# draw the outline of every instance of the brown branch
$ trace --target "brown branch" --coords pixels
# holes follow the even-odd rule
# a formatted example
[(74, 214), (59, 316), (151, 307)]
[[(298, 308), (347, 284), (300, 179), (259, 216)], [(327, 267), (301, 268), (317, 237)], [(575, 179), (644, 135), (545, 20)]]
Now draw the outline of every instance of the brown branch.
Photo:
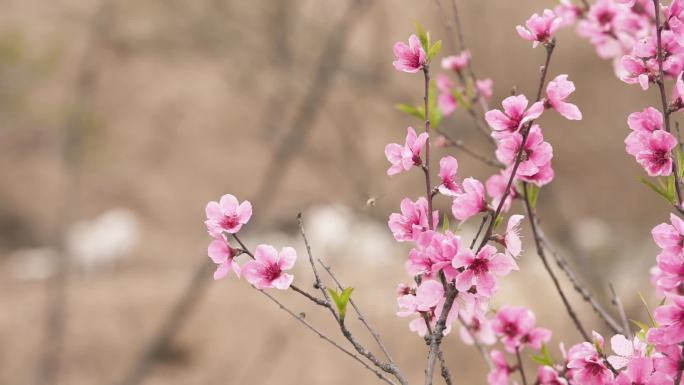
[(631, 332), (628, 319), (625, 312), (622, 302), (616, 292), (614, 287), (612, 283), (608, 283), (612, 294), (612, 303), (617, 307), (621, 320), (623, 324), (623, 330), (621, 334), (625, 334), (629, 340), (632, 334)]
[(446, 325), (447, 318), (458, 292), (455, 288), (453, 283), (449, 283), (446, 287), (447, 288), (446, 293), (445, 302), (442, 308), (442, 312), (436, 324), (435, 329), (430, 335), (430, 343), (427, 361), (427, 365), (425, 371), (425, 385), (431, 385), (432, 383), (435, 361), (442, 341), (443, 335)]
[(436, 224), (433, 223), (432, 204), (433, 197), (431, 193), (432, 187), (430, 180), (430, 122), (429, 99), (429, 93), (430, 79), (429, 64), (427, 63), (423, 65), (422, 69), (424, 76), (424, 100), (425, 122), (425, 132), (428, 136), (425, 147), (425, 160), (422, 168), (425, 175), (426, 193), (426, 197), (428, 205), (428, 212), (427, 212), (429, 228), (434, 229)]
[(490, 357), (488, 349), (479, 342), (471, 329), (471, 324), (470, 326), (459, 313), (458, 318), (459, 320), (473, 341), (474, 345), (477, 349), (490, 370), (493, 370), (495, 367)]
[(373, 368), (369, 365), (356, 354), (341, 346), (329, 337), (324, 334), (307, 321), (304, 318), (301, 314), (296, 314), (268, 293), (262, 290), (255, 289), (267, 297), (282, 309), (314, 333), (337, 349), (354, 359), (374, 374), (380, 379), (389, 384), (396, 385), (396, 383), (389, 379), (381, 372)]
[(551, 278), (556, 289), (564, 305), (569, 316), (582, 336), (586, 341), (590, 341), (591, 339), (590, 335), (586, 331), (560, 285), (560, 284), (556, 275), (551, 268), (547, 259), (542, 239), (539, 235), (537, 227), (538, 220), (535, 213), (534, 209), (531, 205), (528, 193), (528, 185), (525, 181), (523, 184), (524, 202), (527, 212), (529, 221), (534, 238), (537, 250), (537, 253), (543, 264), (545, 269)]
[(436, 132), (444, 137), (447, 141), (447, 145), (455, 147), (462, 150), (466, 154), (479, 161), (489, 166), (498, 168), (503, 170), (504, 166), (496, 160), (488, 158), (487, 156), (478, 153), (472, 150), (465, 145), (462, 140), (458, 140), (451, 137), (444, 131), (438, 128), (434, 128)]
[(527, 385), (527, 381), (522, 361), (519, 348), (515, 348), (515, 352), (518, 365), (518, 369), (520, 373), (523, 384), (523, 385)]

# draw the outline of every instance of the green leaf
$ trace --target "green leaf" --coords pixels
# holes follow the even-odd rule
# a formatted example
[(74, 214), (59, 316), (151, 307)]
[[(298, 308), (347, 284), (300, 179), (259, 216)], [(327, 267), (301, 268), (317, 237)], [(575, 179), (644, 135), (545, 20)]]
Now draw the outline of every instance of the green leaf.
[(533, 360), (541, 365), (548, 366), (553, 366), (554, 364), (553, 358), (551, 356), (548, 350), (547, 344), (543, 344), (545, 345), (542, 345), (541, 354), (539, 355), (531, 355)]
[(453, 89), (452, 94), (456, 100), (458, 104), (462, 106), (466, 109), (470, 109), (471, 108), (471, 104), (469, 100), (469, 98), (467, 98), (463, 95), (462, 91), (458, 89)]
[(416, 107), (405, 104), (396, 104), (395, 107), (397, 110), (401, 111), (418, 118), (422, 120), (424, 120), (424, 115), (423, 108), (421, 107)]
[(642, 294), (638, 291), (638, 295), (642, 303), (643, 304), (649, 318), (649, 320), (654, 328), (659, 326), (658, 325), (653, 316), (645, 299)]
[(680, 179), (684, 177), (684, 155), (679, 145), (675, 147), (675, 152), (678, 168), (679, 173), (679, 177)]
[(423, 48), (426, 52), (428, 52), (430, 48), (429, 36), (429, 32), (426, 32), (422, 25), (420, 23), (416, 21), (415, 24), (417, 34)]
[(448, 217), (446, 213), (445, 213), (443, 217), (442, 228), (442, 232), (445, 232), (450, 229), (450, 225)]
[(501, 224), (503, 220), (503, 217), (500, 213), (495, 220), (493, 228), (492, 230), (494, 230)]
[(351, 295), (353, 291), (353, 288), (350, 287), (346, 288), (340, 293), (336, 290), (329, 288), (328, 290), (338, 310), (338, 312), (341, 322), (345, 322), (344, 321), (346, 314), (346, 309)]
[(630, 323), (631, 322), (636, 326), (638, 327), (640, 331), (647, 331), (651, 328), (650, 327), (642, 322), (636, 320), (630, 319)]
[(537, 202), (538, 196), (540, 189), (538, 186), (531, 184), (526, 184), (526, 191), (530, 206), (535, 209)]
[(675, 197), (668, 192), (666, 186), (659, 180), (662, 187), (656, 185), (645, 178), (640, 178), (640, 182), (650, 188), (665, 199), (672, 204), (676, 204)]
[(430, 49), (428, 53), (428, 61), (429, 61), (434, 57), (441, 51), (442, 45), (442, 41), (440, 40), (438, 40)]

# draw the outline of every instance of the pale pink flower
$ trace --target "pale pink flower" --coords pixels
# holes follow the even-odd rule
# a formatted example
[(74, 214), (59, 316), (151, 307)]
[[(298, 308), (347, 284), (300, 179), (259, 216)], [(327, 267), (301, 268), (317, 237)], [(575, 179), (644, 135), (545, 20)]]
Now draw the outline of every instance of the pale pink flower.
[(545, 9), (541, 16), (536, 13), (531, 16), (526, 22), (526, 28), (522, 26), (518, 25), (516, 29), (521, 38), (533, 42), (533, 47), (537, 47), (538, 43), (546, 43), (550, 41), (558, 28), (561, 26), (562, 20), (559, 16), (558, 18), (555, 13), (549, 9)]
[(392, 64), (397, 70), (409, 73), (415, 73), (422, 69), (423, 65), (426, 64), (427, 58), (425, 51), (419, 39), (416, 35), (411, 35), (409, 38), (409, 44), (402, 42), (396, 42), (393, 49), (396, 60)]
[(639, 357), (631, 360), (628, 364), (626, 370), (622, 371), (616, 378), (615, 385), (632, 385), (636, 384), (641, 385), (671, 385), (675, 381), (663, 373), (654, 370), (653, 359), (648, 357)]
[(675, 253), (668, 251), (662, 251), (657, 257), (657, 266), (655, 269), (655, 273), (652, 277), (657, 288), (665, 292), (677, 294), (681, 292), (684, 282), (684, 254), (680, 253)]
[(443, 115), (447, 116), (453, 113), (457, 106), (457, 101), (453, 94), (453, 89), (455, 86), (452, 80), (446, 75), (441, 74), (437, 77), (436, 86), (439, 91), (438, 100), (438, 105), (443, 114)]
[(261, 244), (256, 247), (254, 254), (254, 259), (246, 263), (242, 269), (242, 273), (246, 280), (258, 289), (274, 288), (284, 290), (289, 288), (294, 278), (291, 274), (284, 273), (285, 270), (290, 270), (294, 265), (297, 257), (296, 252), (292, 247), (283, 247), (279, 254), (273, 246)]
[(656, 244), (665, 251), (675, 254), (681, 254), (684, 250), (684, 221), (676, 215), (671, 213), (670, 216), (670, 220), (671, 224), (662, 223), (653, 228), (651, 233)]
[(559, 4), (554, 9), (554, 13), (562, 19), (561, 27), (565, 27), (574, 24), (583, 12), (577, 5), (573, 4), (571, 0), (560, 0)]
[(467, 50), (465, 50), (460, 53), (461, 54), (448, 56), (442, 59), (441, 64), (443, 69), (448, 70), (452, 70), (456, 72), (460, 72), (462, 70), (467, 67), (471, 59), (471, 53)]
[(534, 314), (530, 310), (523, 307), (506, 306), (500, 308), (493, 322), (493, 329), (497, 335), (501, 337), (501, 341), (509, 352), (514, 352), (517, 350), (522, 350), (525, 346), (529, 346), (535, 350), (539, 350), (543, 344), (548, 342), (551, 337), (551, 331), (547, 329), (539, 327), (535, 327), (536, 320)]
[(659, 327), (650, 329), (648, 333), (648, 342), (652, 344), (661, 345), (666, 345), (677, 344), (684, 341), (684, 297), (678, 296), (673, 296), (671, 304), (658, 307), (654, 312), (654, 318), (658, 323)]
[(639, 357), (645, 357), (647, 352), (647, 344), (641, 341), (638, 337), (634, 337), (631, 341), (622, 335), (618, 334), (613, 336), (610, 341), (611, 345), (611, 350), (616, 354), (607, 357), (607, 360), (617, 371), (627, 366), (627, 365), (631, 359)]
[(481, 79), (476, 80), (475, 85), (480, 97), (486, 101), (490, 100), (493, 94), (493, 82), (491, 78)]
[(497, 350), (493, 350), (489, 353), (494, 367), (489, 373), (487, 377), (488, 385), (508, 385), (510, 376), (514, 369), (513, 367), (509, 366), (506, 360), (504, 355), (501, 351)]
[[(388, 225), (397, 241), (415, 241), (421, 233), (429, 229), (428, 217), (427, 216), (428, 202), (424, 197), (420, 197), (414, 202), (408, 198), (404, 198), (401, 202), (400, 206), (401, 210), (401, 214), (396, 213), (392, 213), (389, 218)], [(439, 218), (438, 210), (433, 211), (433, 223), (437, 225)]]
[[(522, 160), (517, 169), (516, 176), (521, 177), (530, 177), (535, 175), (543, 168), (548, 165), (553, 157), (553, 150), (550, 144), (545, 141), (539, 125), (534, 124), (531, 128), (525, 141)], [(499, 140), (496, 152), (496, 156), (498, 160), (506, 165), (512, 165), (515, 163), (522, 144), (523, 138), (522, 134), (518, 133), (513, 133)]]
[(485, 199), (484, 187), (481, 182), (473, 178), (466, 178), (461, 185), (462, 190), (454, 195), (452, 206), (452, 213), (457, 220), (464, 221), (476, 214), (487, 210), (487, 205)]
[[(684, 75), (684, 71), (677, 76), (672, 92), (672, 98), (671, 107), (678, 111), (684, 108), (684, 81), (683, 77)], [(684, 22), (682, 25), (684, 26)]]
[(655, 79), (656, 74), (655, 73), (656, 69), (646, 61), (646, 62), (640, 58), (630, 55), (626, 55), (622, 57), (620, 64), (625, 71), (625, 73), (619, 78), (624, 82), (628, 84), (639, 84), (643, 90), (647, 90), (651, 81)]
[(568, 350), (568, 361), (567, 365), (568, 371), (568, 375), (571, 379), (573, 383), (585, 385), (606, 385), (611, 384), (614, 378), (612, 373), (605, 363), (601, 356), (596, 349), (594, 344), (588, 342), (584, 342), (573, 346)]
[(207, 220), (204, 222), (211, 236), (217, 238), (225, 232), (233, 234), (237, 233), (243, 225), (247, 223), (251, 217), (252, 213), (252, 206), (249, 201), (245, 201), (240, 204), (235, 196), (227, 194), (221, 197), (219, 202), (212, 201), (207, 204), (206, 209)]
[(461, 189), (457, 181), (458, 162), (453, 156), (445, 156), (440, 161), (439, 177), (440, 177), (442, 183), (438, 187), (440, 193), (449, 196), (455, 196)]
[(227, 276), (232, 269), (238, 278), (240, 277), (240, 267), (234, 259), (238, 251), (230, 245), (224, 236), (221, 235), (220, 237), (212, 241), (208, 247), (208, 255), (217, 266), (217, 268), (213, 276), (215, 280), (221, 279)]
[[(492, 327), (492, 321), (485, 316), (489, 306), (488, 303), (473, 299), (464, 301), (464, 306), (460, 306), (460, 316), (467, 326), (461, 326), (460, 333), (461, 340), (468, 345), (473, 345), (476, 339), (480, 343), (486, 345), (493, 345), (496, 341), (496, 337)], [(460, 293), (459, 297), (468, 295), (471, 293)]]
[[(488, 194), (492, 199), (492, 207), (497, 207), (505, 194), (511, 174), (512, 167), (508, 167), (506, 170), (502, 170), (499, 174), (495, 174), (488, 178), (486, 182), (486, 189)], [(515, 188), (515, 184), (511, 184), (511, 187), (502, 207), (502, 212), (507, 212), (510, 208), (513, 199), (518, 198), (518, 193)]]
[(405, 143), (403, 146), (396, 143), (390, 143), (385, 148), (385, 154), (387, 159), (393, 165), (386, 171), (389, 176), (395, 175), (403, 171), (407, 171), (414, 167), (422, 164), (421, 153), (429, 137), (427, 133), (422, 133), (418, 136), (412, 127), (408, 127)]
[(546, 89), (547, 100), (547, 104), (558, 112), (564, 117), (570, 120), (582, 120), (582, 115), (578, 107), (573, 104), (565, 102), (569, 95), (575, 91), (575, 87), (573, 82), (567, 80), (568, 75), (562, 74), (564, 75), (558, 75), (554, 80), (550, 81)]
[(662, 130), (658, 130), (647, 136), (644, 144), (644, 148), (636, 155), (636, 160), (647, 172), (649, 176), (667, 176), (671, 174), (673, 162), (671, 152), (677, 145), (677, 139), (671, 134)]
[(520, 237), (520, 223), (524, 216), (522, 215), (512, 215), (509, 219), (504, 237), (504, 246), (507, 254), (515, 258), (519, 257), (522, 251), (522, 245)]
[(518, 270), (518, 267), (514, 259), (504, 254), (497, 252), (496, 248), (490, 245), (486, 245), (474, 256), (472, 252), (468, 253), (460, 253), (455, 256), (452, 262), (454, 268), (463, 270), (456, 278), (456, 286), (459, 291), (468, 291), (474, 286), (478, 294), (487, 297), (491, 297), (497, 289), (497, 277), (508, 275), (513, 270)]
[(659, 354), (654, 356), (654, 366), (657, 371), (665, 374), (673, 378), (674, 378), (681, 369), (682, 365), (684, 365), (684, 359), (682, 356), (682, 346), (675, 344), (674, 345), (662, 346), (657, 347)]
[(652, 107), (648, 107), (643, 110), (644, 111), (631, 113), (628, 118), (628, 125), (632, 131), (627, 137), (624, 142), (626, 151), (629, 154), (635, 156), (640, 152), (645, 149), (649, 137), (652, 132), (663, 129), (663, 117), (659, 110)]
[[(428, 328), (422, 315), (426, 315), (433, 331), (445, 303), (443, 284), (434, 280), (424, 280), (415, 291), (415, 294), (408, 294), (400, 296), (397, 300), (400, 310), (397, 314), (400, 317), (419, 316), (409, 323), (409, 329), (417, 333), (421, 336), (426, 336)], [(450, 332), (452, 324), (458, 316), (458, 305), (454, 302), (447, 316), (446, 327), (444, 331), (445, 336)]]
[(504, 111), (496, 110), (490, 110), (484, 115), (487, 122), (494, 131), (493, 135), (497, 138), (518, 131), (522, 125), (539, 117), (544, 112), (544, 104), (541, 102), (536, 102), (527, 110), (528, 100), (524, 95), (517, 95), (508, 97), (502, 101)]

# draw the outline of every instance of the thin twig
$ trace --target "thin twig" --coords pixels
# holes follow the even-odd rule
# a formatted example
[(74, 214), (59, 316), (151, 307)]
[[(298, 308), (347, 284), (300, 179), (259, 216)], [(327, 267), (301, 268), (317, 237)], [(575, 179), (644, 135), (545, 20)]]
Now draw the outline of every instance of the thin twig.
[(453, 384), (449, 370), (444, 356), (443, 351), (439, 350), (437, 354), (437, 356), (440, 362), (440, 373), (446, 384), (447, 385), (453, 385)]
[[(388, 350), (382, 342), (379, 334), (369, 323), (356, 304), (354, 300), (350, 298), (349, 302), (357, 315), (357, 317), (362, 323), (370, 333), (390, 363), (394, 363), (392, 359)], [(317, 261), (323, 268), (335, 283), (340, 290), (344, 290), (344, 287), (334, 274), (330, 266), (325, 264), (320, 258)]]
[(425, 146), (425, 160), (422, 168), (425, 175), (426, 193), (426, 197), (428, 205), (428, 210), (427, 212), (429, 228), (434, 229), (436, 224), (433, 223), (432, 206), (432, 193), (431, 195), (432, 186), (430, 180), (430, 173), (430, 123), (429, 98), (430, 71), (428, 62), (422, 66), (422, 71), (424, 75), (424, 100), (425, 122), (425, 132), (428, 136)]
[(492, 361), (487, 348), (480, 343), (471, 329), (471, 324), (470, 326), (459, 313), (458, 318), (461, 323), (466, 330), (470, 337), (473, 341), (474, 345), (478, 350), (480, 354), (490, 370), (493, 370), (495, 367)]
[(298, 212), (297, 218), (299, 229), (304, 242), (306, 247), (309, 260), (315, 279), (315, 283), (314, 287), (319, 289), (322, 293), (326, 301), (330, 302), (329, 294), (326, 289), (325, 285), (320, 278), (314, 260), (309, 242), (304, 229), (302, 214)]
[(446, 293), (445, 302), (442, 308), (442, 312), (436, 324), (435, 329), (430, 336), (430, 345), (428, 354), (427, 365), (425, 371), (425, 385), (431, 385), (432, 381), (435, 362), (442, 340), (444, 331), (446, 327), (447, 318), (458, 292), (455, 288), (453, 283), (448, 283)]
[(528, 184), (523, 181), (524, 202), (527, 212), (529, 221), (534, 238), (537, 250), (537, 253), (541, 260), (545, 269), (551, 278), (556, 289), (564, 305), (569, 316), (582, 336), (586, 341), (590, 341), (592, 339), (582, 324), (560, 285), (560, 284), (556, 275), (551, 268), (548, 261), (543, 244), (542, 239), (539, 235), (537, 227), (538, 220), (536, 216), (535, 211), (530, 202), (528, 191)]
[(631, 329), (629, 325), (629, 322), (624, 309), (622, 302), (616, 292), (614, 287), (612, 283), (608, 283), (612, 294), (612, 303), (617, 307), (621, 320), (623, 324), (623, 333), (626, 334), (627, 338), (630, 339), (632, 335)]
[(488, 158), (487, 156), (478, 153), (474, 151), (465, 145), (462, 140), (453, 139), (446, 132), (439, 128), (435, 128), (436, 132), (444, 137), (447, 141), (447, 145), (455, 147), (462, 150), (466, 154), (477, 160), (478, 160), (487, 165), (498, 168), (503, 169), (504, 167), (501, 163), (496, 160)]
[(316, 334), (321, 338), (339, 350), (357, 361), (383, 381), (389, 384), (396, 385), (396, 383), (389, 379), (381, 372), (373, 368), (369, 365), (356, 354), (341, 346), (333, 340), (324, 334), (307, 321), (300, 315), (296, 314), (268, 293), (262, 290), (255, 289), (267, 297), (276, 304), (283, 310), (301, 323), (307, 328)]
[(475, 246), (476, 242), (480, 235), (487, 220), (488, 217), (489, 219), (489, 215), (484, 215), (480, 224), (477, 232), (470, 245), (470, 249), (471, 249)]
[(527, 381), (521, 357), (519, 348), (516, 348), (515, 350), (517, 362), (518, 364), (518, 369), (520, 373), (523, 384), (523, 385), (527, 385)]

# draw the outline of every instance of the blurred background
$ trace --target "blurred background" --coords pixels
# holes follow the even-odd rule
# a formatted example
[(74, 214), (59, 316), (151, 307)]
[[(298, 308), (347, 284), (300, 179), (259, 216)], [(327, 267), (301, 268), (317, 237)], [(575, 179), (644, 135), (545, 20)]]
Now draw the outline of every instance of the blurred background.
[[(302, 212), (315, 255), (329, 261), (344, 284), (355, 287), (354, 297), (385, 340), (398, 363), (413, 381), (421, 379), (426, 351), (423, 340), (408, 331), (408, 320), (396, 318), (395, 286), (410, 279), (402, 271), (407, 249), (394, 243), (385, 221), (403, 196), (416, 197), (423, 193), (422, 174), (408, 173), (389, 179), (383, 149), (387, 142), (403, 142), (407, 126), (421, 123), (394, 109), (394, 103), (420, 103), (423, 77), (394, 71), (392, 43), (406, 40), (418, 20), (445, 44), (442, 55), (452, 53), (444, 18), (452, 18), (448, 1), (442, 13), (434, 1), (180, 0), (3, 0), (0, 23), (0, 235), (0, 384), (349, 384), (377, 384), (372, 374), (324, 343), (243, 282), (232, 278), (214, 283), (206, 248), (210, 240), (203, 225), (205, 204), (227, 192), (252, 201), (255, 215), (243, 231), (246, 244), (295, 245), (301, 258), (295, 272), (299, 286), (310, 287), (304, 247), (297, 233), (296, 214)], [(550, 75), (568, 73), (578, 89), (572, 99), (585, 113), (582, 122), (569, 122), (550, 112), (541, 119), (547, 140), (554, 145), (556, 180), (541, 192), (539, 215), (556, 247), (613, 314), (607, 282), (615, 284), (631, 319), (646, 319), (637, 293), (641, 290), (655, 307), (647, 275), (657, 253), (649, 229), (668, 218), (669, 206), (636, 180), (644, 172), (624, 151), (627, 114), (658, 102), (654, 88), (644, 93), (615, 79), (611, 64), (598, 58), (590, 45), (565, 28), (559, 35)], [(518, 37), (513, 28), (534, 13), (557, 3), (549, 0), (459, 1), (465, 37), (478, 75), (494, 78), (494, 107), (514, 88), (532, 96), (544, 53)], [(580, 341), (533, 249), (526, 228), (521, 271), (506, 277), (494, 304), (529, 305), (537, 314), (539, 324), (555, 330), (551, 352), (559, 358), (558, 344)], [(475, 350), (452, 335), (443, 346), (457, 383), (485, 383), (485, 366)], [(462, 110), (445, 120), (443, 129), (480, 152), (493, 154)], [(276, 295), (313, 323), (337, 336), (329, 316), (285, 292)], [(485, 178), (494, 171), (453, 150), (446, 151), (459, 157), (459, 175)], [(573, 291), (571, 298), (585, 324), (603, 333), (607, 330)], [(474, 229), (465, 226), (462, 235), (470, 240)], [(449, 209), (447, 200), (438, 200), (439, 209)], [(352, 323), (364, 342), (368, 335)]]

